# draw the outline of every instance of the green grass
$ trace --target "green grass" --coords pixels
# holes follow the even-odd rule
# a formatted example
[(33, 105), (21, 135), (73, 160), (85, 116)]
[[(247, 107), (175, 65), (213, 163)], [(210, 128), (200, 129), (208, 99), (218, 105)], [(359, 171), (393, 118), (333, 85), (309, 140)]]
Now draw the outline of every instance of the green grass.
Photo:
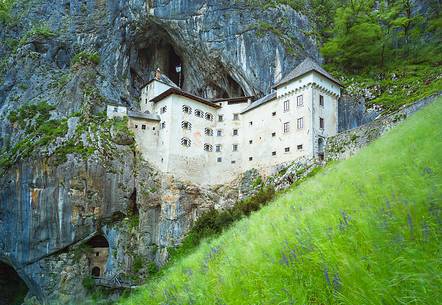
[(191, 254), (178, 261), (131, 296), (121, 300), (120, 304), (364, 304), (437, 304), (442, 298), (441, 230), (442, 218), (442, 128), (439, 123), (442, 115), (442, 98), (413, 116), (349, 160), (333, 164), (317, 175), (289, 191), (261, 210), (240, 221), (216, 239), (204, 242)]

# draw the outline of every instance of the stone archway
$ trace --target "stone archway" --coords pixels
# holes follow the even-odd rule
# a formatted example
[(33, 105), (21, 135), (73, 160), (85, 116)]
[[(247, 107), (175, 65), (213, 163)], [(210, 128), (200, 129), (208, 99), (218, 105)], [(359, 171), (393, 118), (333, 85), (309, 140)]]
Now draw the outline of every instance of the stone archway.
[(106, 266), (109, 256), (109, 244), (106, 238), (102, 235), (96, 235), (86, 243), (89, 247), (89, 251), (88, 255), (90, 275), (94, 277), (103, 277), (106, 271)]
[(14, 268), (10, 265), (1, 261), (0, 262), (0, 305), (16, 305), (22, 304), (25, 298), (29, 291), (29, 288), (26, 283), (19, 275)]

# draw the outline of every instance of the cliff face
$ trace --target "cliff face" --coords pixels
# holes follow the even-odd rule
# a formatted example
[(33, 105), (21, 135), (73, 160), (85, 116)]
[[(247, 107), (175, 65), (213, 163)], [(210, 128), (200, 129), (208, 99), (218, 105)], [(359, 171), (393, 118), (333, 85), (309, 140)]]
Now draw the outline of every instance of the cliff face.
[[(0, 31), (0, 40), (8, 43), (0, 44), (0, 150), (3, 164), (0, 182), (0, 260), (13, 267), (31, 290), (41, 301), (55, 299), (67, 302), (85, 294), (79, 278), (89, 275), (87, 255), (78, 249), (78, 244), (97, 234), (105, 235), (110, 247), (109, 273), (133, 272), (134, 259), (138, 257), (161, 264), (167, 257), (167, 247), (178, 243), (199, 213), (210, 208), (228, 206), (236, 200), (239, 194), (238, 188), (206, 189), (162, 176), (138, 158), (129, 139), (115, 139), (111, 129), (108, 141), (95, 135), (97, 116), (107, 102), (119, 102), (136, 109), (140, 86), (148, 79), (150, 72), (158, 67), (186, 90), (207, 97), (229, 97), (241, 95), (258, 95), (268, 92), (271, 85), (307, 55), (318, 59), (317, 50), (312, 40), (303, 34), (311, 28), (306, 18), (285, 6), (264, 10), (245, 6), (242, 2), (201, 0), (195, 1), (87, 0), (39, 1), (18, 2), (12, 10), (12, 17)], [(46, 112), (56, 127), (67, 124), (66, 131), (45, 141), (37, 141), (45, 135), (37, 130), (41, 122), (27, 112), (23, 123), (11, 123), (10, 113), (30, 104), (38, 104), (43, 101), (54, 107)], [(285, 29), (290, 35), (289, 42), (271, 32), (262, 31), (263, 24), (271, 24), (276, 20), (283, 21)], [(61, 161), (53, 155), (63, 150), (66, 158)], [(113, 156), (108, 156), (107, 145), (112, 145)], [(183, 68), (180, 76), (175, 69), (178, 64)], [(89, 149), (87, 154), (81, 150), (83, 146)]]

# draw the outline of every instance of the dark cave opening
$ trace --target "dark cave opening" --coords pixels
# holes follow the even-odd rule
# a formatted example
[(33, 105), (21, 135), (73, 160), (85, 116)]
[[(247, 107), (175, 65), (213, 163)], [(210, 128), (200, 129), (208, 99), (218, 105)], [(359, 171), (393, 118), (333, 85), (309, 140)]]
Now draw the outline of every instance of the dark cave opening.
[(179, 51), (173, 42), (173, 39), (162, 29), (156, 25), (152, 25), (136, 45), (136, 53), (137, 61), (131, 65), (131, 75), (135, 86), (143, 85), (143, 83), (152, 78), (157, 68), (178, 86), (183, 88), (184, 80), (184, 74), (185, 64)]
[(139, 210), (136, 202), (137, 200), (137, 192), (136, 188), (135, 188), (131, 195), (129, 199), (129, 215), (139, 215)]
[(87, 245), (91, 247), (92, 248), (108, 248), (109, 246), (109, 244), (106, 238), (102, 235), (96, 235), (88, 241), (87, 240)]
[(7, 264), (0, 261), (0, 305), (18, 305), (23, 303), (26, 296), (29, 290), (26, 284), (20, 277), (14, 269), (14, 268)]

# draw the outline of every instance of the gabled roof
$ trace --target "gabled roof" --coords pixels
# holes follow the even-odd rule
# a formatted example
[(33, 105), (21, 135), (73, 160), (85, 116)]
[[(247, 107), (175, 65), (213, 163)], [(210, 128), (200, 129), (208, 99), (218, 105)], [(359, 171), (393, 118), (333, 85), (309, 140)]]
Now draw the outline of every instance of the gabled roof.
[(342, 87), (342, 84), (335, 78), (325, 70), (317, 63), (312, 59), (308, 57), (300, 64), (287, 75), (283, 78), (276, 84), (272, 87), (275, 88), (287, 83), (292, 80), (302, 76), (309, 72), (314, 71), (315, 71), (320, 74)]
[(201, 97), (199, 97), (184, 91), (180, 89), (174, 88), (170, 88), (159, 95), (150, 100), (150, 102), (158, 102), (173, 94), (183, 96), (193, 100), (207, 105), (216, 108), (221, 108), (220, 106), (208, 100)]
[(142, 85), (141, 88), (143, 88), (150, 84), (151, 82), (156, 81), (160, 82), (170, 87), (175, 88), (179, 88), (176, 84), (165, 75), (163, 74), (161, 74), (160, 77), (160, 79), (158, 79), (152, 76), (149, 80)]
[(241, 114), (245, 113), (262, 105), (275, 99), (276, 97), (276, 93), (275, 91), (271, 93), (252, 103), (241, 112)]

